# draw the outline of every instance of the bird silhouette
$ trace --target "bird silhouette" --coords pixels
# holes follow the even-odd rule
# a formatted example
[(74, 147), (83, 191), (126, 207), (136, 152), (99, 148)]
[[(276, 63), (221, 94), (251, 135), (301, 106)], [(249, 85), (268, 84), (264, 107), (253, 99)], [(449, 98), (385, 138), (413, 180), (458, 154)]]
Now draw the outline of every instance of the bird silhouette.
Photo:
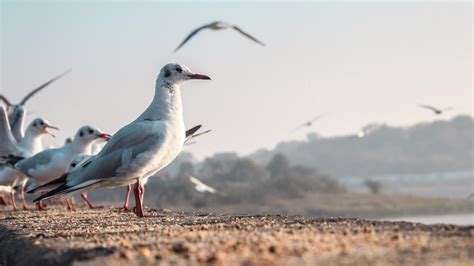
[(299, 125), (290, 132), (291, 133), (292, 133), (302, 128), (307, 127), (311, 127), (314, 123), (316, 121), (322, 118), (328, 114), (325, 113), (323, 114), (321, 114)]
[(419, 107), (433, 111), (435, 115), (440, 115), (446, 111), (453, 109), (451, 108), (453, 107), (449, 107), (443, 108), (444, 109), (434, 107), (430, 105), (420, 104), (418, 104)]
[(233, 29), (255, 42), (263, 46), (265, 46), (265, 44), (249, 34), (241, 29), (241, 28), (235, 25), (228, 23), (220, 21), (216, 21), (202, 26), (192, 31), (181, 43), (173, 52), (177, 51), (194, 36), (201, 31), (205, 29), (210, 29), (216, 31), (220, 30), (229, 29), (227, 28)]

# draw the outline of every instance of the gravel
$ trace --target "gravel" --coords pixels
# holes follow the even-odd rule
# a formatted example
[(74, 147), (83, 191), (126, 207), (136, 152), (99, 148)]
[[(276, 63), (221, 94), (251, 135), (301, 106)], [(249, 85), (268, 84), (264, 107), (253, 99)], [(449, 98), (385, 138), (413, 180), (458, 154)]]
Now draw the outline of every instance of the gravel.
[(205, 264), (230, 265), (363, 265), (371, 264), (384, 265), (410, 264), (415, 265), (474, 265), (474, 226), (437, 225), (427, 225), (403, 222), (385, 222), (345, 218), (314, 218), (298, 216), (264, 215), (229, 215), (205, 213), (187, 213), (164, 210), (147, 210), (148, 217), (138, 219), (134, 214), (118, 212), (114, 209), (103, 208), (96, 210), (80, 210), (71, 212), (55, 209), (40, 212), (34, 211), (0, 212), (0, 265), (133, 265), (156, 264), (190, 265)]

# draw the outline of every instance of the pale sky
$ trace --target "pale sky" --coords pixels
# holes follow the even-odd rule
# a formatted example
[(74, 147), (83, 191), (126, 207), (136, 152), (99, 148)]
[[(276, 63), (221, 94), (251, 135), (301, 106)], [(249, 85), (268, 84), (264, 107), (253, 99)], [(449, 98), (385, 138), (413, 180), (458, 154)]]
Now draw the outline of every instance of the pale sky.
[[(65, 137), (73, 135), (80, 126), (90, 123), (112, 134), (139, 115), (151, 101), (156, 75), (162, 66), (170, 62), (184, 63), (194, 71), (211, 76), (212, 82), (194, 81), (184, 85), (183, 92), (186, 124), (188, 128), (200, 123), (213, 131), (188, 150), (201, 157), (218, 152), (236, 151), (241, 154), (247, 154), (263, 147), (272, 148), (279, 140), (302, 139), (308, 132), (315, 131), (324, 136), (349, 134), (370, 122), (381, 122), (398, 126), (433, 120), (432, 114), (416, 107), (416, 103), (426, 103), (442, 107), (453, 106), (454, 110), (442, 118), (460, 114), (473, 114), (472, 59), (472, 3), (385, 3), (365, 2), (343, 3), (185, 3), (103, 2), (77, 1), (73, 3), (58, 1), (15, 2), (1, 0), (1, 92), (15, 102), (37, 85), (70, 68), (72, 72), (32, 99), (28, 106), (31, 112), (28, 122), (39, 115), (61, 128), (58, 139), (47, 143), (62, 144)], [(192, 29), (216, 19), (235, 23), (267, 44), (264, 48), (232, 31), (202, 32), (175, 54), (170, 53)], [(311, 129), (305, 129), (288, 136), (292, 128), (318, 114), (330, 113)]]

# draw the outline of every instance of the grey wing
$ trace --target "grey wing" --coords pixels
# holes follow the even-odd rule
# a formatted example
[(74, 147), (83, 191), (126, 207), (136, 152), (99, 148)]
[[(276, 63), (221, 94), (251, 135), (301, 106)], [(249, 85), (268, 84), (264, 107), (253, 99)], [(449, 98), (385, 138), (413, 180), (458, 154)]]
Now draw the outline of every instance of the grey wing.
[(13, 107), (13, 112), (10, 114), (9, 119), (10, 124), (12, 133), (15, 139), (19, 142), (23, 139), (24, 135), (24, 122), (26, 117), (26, 113), (25, 109), (21, 106), (19, 105), (15, 105), (14, 109)]
[(249, 34), (244, 31), (237, 26), (233, 25), (232, 28), (236, 30), (245, 36), (257, 43), (263, 46), (265, 46), (265, 44)]
[(434, 107), (429, 105), (419, 104), (418, 105), (419, 107), (427, 109), (434, 111), (437, 111), (437, 108)]
[(112, 137), (101, 150), (98, 155), (106, 155), (114, 152), (118, 150), (123, 150), (133, 146), (137, 145), (149, 137), (157, 134), (150, 125), (150, 122), (146, 121), (135, 121), (122, 128), (116, 133)]
[(160, 135), (144, 122), (136, 122), (119, 130), (106, 145), (98, 155), (94, 156), (82, 163), (71, 171), (67, 179), (67, 186), (73, 186), (85, 182), (92, 179), (104, 179), (116, 176), (119, 168), (124, 167), (127, 162), (129, 162), (138, 155), (146, 151), (151, 146), (160, 140)]
[(50, 163), (54, 154), (56, 149), (48, 149), (38, 153), (31, 157), (22, 160), (15, 164), (15, 168), (19, 170), (25, 174), (27, 174), (29, 169), (36, 168), (41, 165), (46, 165)]
[(321, 114), (311, 119), (309, 122), (313, 122), (322, 118), (327, 115), (325, 114), (327, 113), (322, 113), (324, 114)]
[(17, 143), (13, 135), (10, 127), (8, 118), (7, 113), (4, 107), (0, 105), (0, 155), (10, 155), (8, 154), (20, 155), (16, 153), (20, 152), (19, 151), (17, 147)]
[(0, 95), (0, 100), (2, 100), (7, 106), (8, 107), (12, 105), (10, 101), (3, 95)]
[(189, 34), (181, 43), (173, 52), (175, 52), (177, 51), (187, 42), (195, 35), (202, 30), (208, 27), (209, 27), (210, 24), (206, 24), (196, 29)]
[(23, 98), (19, 105), (25, 105), (28, 100), (37, 93), (55, 81), (65, 75), (71, 71), (72, 70), (68, 70), (50, 80), (33, 90)]

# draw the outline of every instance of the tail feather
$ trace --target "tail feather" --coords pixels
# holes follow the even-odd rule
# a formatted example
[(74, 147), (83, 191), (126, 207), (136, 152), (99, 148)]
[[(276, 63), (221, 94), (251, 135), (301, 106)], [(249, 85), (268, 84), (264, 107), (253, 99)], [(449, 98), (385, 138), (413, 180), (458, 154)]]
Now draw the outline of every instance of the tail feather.
[(6, 156), (0, 156), (0, 165), (1, 163), (6, 164), (4, 163), (9, 164), (12, 166), (13, 166), (18, 162), (26, 158), (24, 157), (10, 154)]
[(60, 177), (49, 182), (45, 184), (35, 187), (32, 188), (27, 191), (27, 194), (30, 194), (38, 192), (52, 189), (56, 188), (65, 183), (68, 175), (67, 172)]
[(186, 138), (190, 137), (191, 136), (199, 130), (202, 126), (203, 125), (198, 125), (186, 131), (185, 134)]
[(78, 190), (81, 190), (89, 186), (102, 182), (104, 180), (90, 180), (74, 186), (69, 186), (66, 184), (64, 184), (40, 196), (33, 201), (36, 202), (49, 198), (53, 196), (68, 194)]

